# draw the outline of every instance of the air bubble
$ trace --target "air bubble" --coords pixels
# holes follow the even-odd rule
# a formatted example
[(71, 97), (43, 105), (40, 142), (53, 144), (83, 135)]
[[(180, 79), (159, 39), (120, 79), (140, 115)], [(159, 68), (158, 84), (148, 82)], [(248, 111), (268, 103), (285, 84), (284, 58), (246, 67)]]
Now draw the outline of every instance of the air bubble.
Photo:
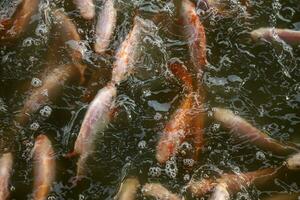
[(191, 144), (187, 142), (185, 142), (181, 144), (180, 148), (180, 152), (182, 155), (186, 155), (187, 153), (188, 152), (192, 150), (193, 148)]
[(152, 177), (159, 177), (161, 175), (161, 171), (162, 171), (160, 167), (150, 167), (149, 170), (148, 175)]
[(39, 123), (35, 122), (30, 125), (30, 130), (35, 131), (37, 131), (40, 127)]
[(154, 119), (158, 121), (158, 120), (162, 119), (162, 115), (160, 113), (156, 113), (154, 117)]
[(195, 161), (192, 159), (184, 159), (183, 162), (184, 165), (190, 167), (192, 167), (194, 165)]
[(52, 108), (48, 106), (44, 106), (40, 111), (40, 114), (44, 117), (49, 117), (50, 116), (52, 112)]
[(37, 78), (33, 78), (31, 81), (31, 85), (34, 87), (41, 87), (42, 85), (42, 81), (41, 80)]
[(213, 132), (217, 132), (219, 130), (220, 126), (220, 124), (213, 124), (212, 129)]
[(172, 161), (167, 161), (165, 168), (166, 175), (173, 179), (176, 178), (178, 171), (178, 169), (176, 163)]
[(50, 196), (46, 199), (51, 200), (55, 200), (56, 198), (56, 197), (52, 195), (53, 196)]
[(184, 181), (188, 182), (190, 179), (190, 175), (189, 174), (185, 174), (183, 178), (184, 180)]
[(143, 140), (138, 143), (138, 148), (143, 149), (147, 148), (146, 147), (146, 141)]
[(265, 160), (266, 158), (265, 154), (261, 151), (258, 151), (256, 154), (256, 159), (259, 160)]
[(79, 200), (84, 200), (85, 198), (85, 196), (81, 194), (79, 194)]

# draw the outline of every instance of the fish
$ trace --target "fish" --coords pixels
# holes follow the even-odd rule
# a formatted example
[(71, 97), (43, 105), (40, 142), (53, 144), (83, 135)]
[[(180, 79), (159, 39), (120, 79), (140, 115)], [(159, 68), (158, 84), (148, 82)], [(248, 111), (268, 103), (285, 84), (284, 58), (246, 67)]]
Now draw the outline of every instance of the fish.
[(198, 114), (198, 110), (201, 106), (196, 102), (197, 94), (194, 93), (194, 89), (192, 77), (187, 70), (185, 66), (178, 62), (171, 61), (168, 65), (169, 68), (172, 72), (184, 85), (187, 91), (187, 93), (185, 97), (182, 101), (179, 107), (172, 115), (170, 119), (166, 125), (159, 139), (156, 149), (156, 158), (158, 162), (162, 164), (166, 162), (169, 158), (177, 153), (180, 146), (187, 138), (189, 135), (193, 135), (196, 152), (194, 159), (198, 159), (199, 152), (202, 147), (203, 143), (203, 116)]
[(73, 0), (73, 2), (79, 10), (81, 15), (84, 19), (89, 20), (93, 19), (95, 15), (95, 6), (93, 0)]
[(295, 172), (299, 172), (300, 170), (299, 166), (300, 158), (300, 152), (289, 157), (281, 166), (277, 167), (272, 167), (244, 173), (230, 174), (223, 174), (220, 178), (214, 179), (204, 179), (200, 181), (191, 180), (188, 184), (187, 189), (193, 196), (198, 197), (202, 197), (208, 193), (213, 192), (212, 197), (219, 197), (224, 199), (228, 198), (228, 194), (233, 195), (235, 194), (243, 188), (247, 188), (251, 185), (255, 185), (258, 188), (262, 188), (268, 185), (277, 178), (281, 178), (285, 177), (288, 173)]
[(299, 191), (298, 193), (282, 193), (272, 194), (272, 196), (264, 198), (262, 199), (265, 200), (299, 200), (300, 195)]
[(12, 153), (8, 152), (9, 153), (3, 153), (0, 158), (0, 198), (1, 200), (5, 200), (9, 199), (10, 193), (10, 191), (9, 186), (12, 172), (13, 162), (13, 157)]
[(286, 164), (288, 169), (293, 170), (300, 170), (300, 153), (297, 153), (292, 155), (287, 159)]
[(282, 156), (290, 155), (299, 151), (299, 149), (296, 144), (288, 143), (284, 144), (270, 137), (269, 136), (253, 126), (244, 119), (239, 116), (235, 115), (231, 110), (220, 108), (213, 108), (213, 117), (216, 121), (220, 122), (223, 126), (230, 130), (230, 133), (239, 138), (244, 139), (253, 144), (264, 150), (269, 151), (277, 155)]
[(109, 123), (112, 117), (114, 110), (114, 102), (116, 98), (117, 90), (114, 84), (109, 83), (108, 85), (103, 88), (99, 90), (96, 96), (92, 102), (91, 102), (85, 115), (79, 133), (75, 142), (74, 151), (72, 154), (80, 156), (77, 162), (77, 169), (76, 182), (80, 180), (84, 176), (86, 175), (86, 167), (87, 169), (86, 163), (88, 159), (95, 149), (96, 145), (96, 139), (99, 138), (99, 133), (102, 133)]
[(291, 45), (299, 45), (300, 43), (300, 31), (293, 30), (289, 29), (269, 28), (259, 28), (250, 32), (251, 38), (255, 41), (263, 40), (270, 41), (283, 41)]
[[(19, 123), (21, 126), (25, 126), (30, 120), (31, 116), (44, 106), (48, 104), (50, 100), (54, 101), (61, 93), (64, 86), (81, 75), (78, 69), (71, 65), (62, 65), (53, 69), (52, 67), (47, 68), (43, 74), (41, 79), (42, 83), (42, 86), (33, 89), (26, 99), (22, 108), (16, 116), (15, 121)], [(79, 82), (79, 77), (78, 80)]]
[(218, 184), (214, 187), (213, 192), (209, 199), (210, 200), (228, 200), (230, 199), (230, 195), (228, 191), (227, 190), (227, 185), (223, 183), (220, 183)]
[(184, 200), (184, 198), (179, 196), (180, 195), (175, 194), (171, 192), (163, 186), (161, 184), (157, 183), (147, 183), (143, 186), (142, 191), (143, 195), (146, 197), (152, 197), (156, 199), (163, 200)]
[(139, 44), (141, 43), (143, 32), (145, 32), (147, 28), (147, 24), (151, 23), (147, 20), (144, 20), (139, 17), (136, 16), (134, 19), (134, 24), (132, 29), (126, 37), (117, 51), (116, 55), (115, 56), (115, 61), (113, 65), (112, 76), (112, 82), (117, 85), (121, 83), (122, 81), (126, 80), (129, 75), (133, 72), (134, 68), (134, 64), (138, 56), (141, 52), (138, 48)]
[(187, 39), (189, 48), (191, 62), (192, 62), (199, 77), (200, 80), (203, 74), (203, 68), (207, 65), (206, 50), (206, 36), (205, 29), (196, 12), (196, 8), (194, 3), (193, 3), (189, 0), (181, 0), (181, 4), (179, 12), (181, 21), (182, 21), (184, 28), (184, 34)]
[(54, 181), (55, 181), (56, 163), (54, 155), (55, 155), (51, 142), (46, 135), (42, 134), (36, 138), (33, 150), (34, 162), (34, 178), (33, 195), (33, 199), (36, 200), (46, 200), (50, 191)]
[(140, 186), (141, 186), (139, 181), (137, 177), (128, 177), (130, 178), (126, 178), (121, 184), (118, 192), (114, 198), (114, 200), (135, 200), (137, 195), (137, 191)]
[(14, 13), (11, 18), (2, 20), (0, 22), (0, 41), (13, 41), (17, 39), (25, 33), (28, 28), (30, 23), (31, 23), (32, 16), (38, 11), (40, 0), (22, 0), (22, 1), (18, 6), (18, 7)]
[(78, 68), (80, 72), (80, 83), (83, 83), (85, 79), (84, 76), (86, 68), (86, 66), (84, 63), (84, 55), (86, 50), (85, 47), (81, 41), (81, 39), (76, 26), (73, 22), (63, 11), (59, 10), (55, 10), (53, 13), (55, 19), (54, 22), (54, 29), (59, 35), (59, 41), (65, 45), (66, 45), (69, 56), (72, 61), (74, 67)]
[(108, 47), (110, 43), (110, 41), (114, 33), (116, 27), (117, 19), (117, 10), (115, 9), (113, 0), (106, 0), (101, 11), (98, 16), (96, 27), (96, 33), (95, 35), (96, 39), (94, 47), (96, 53), (101, 54), (105, 52)]

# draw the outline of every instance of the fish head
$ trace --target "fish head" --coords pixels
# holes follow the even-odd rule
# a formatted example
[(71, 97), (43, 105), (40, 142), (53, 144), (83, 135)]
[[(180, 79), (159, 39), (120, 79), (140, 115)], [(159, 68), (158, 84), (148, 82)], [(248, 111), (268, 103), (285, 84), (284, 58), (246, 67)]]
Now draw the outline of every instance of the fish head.
[(298, 154), (295, 154), (289, 157), (286, 162), (287, 164), (287, 168), (290, 170), (296, 170), (296, 171), (300, 170), (300, 153), (296, 153)]
[(250, 35), (253, 41), (258, 41), (264, 39), (268, 39), (269, 37), (270, 29), (266, 28), (261, 28), (254, 30), (251, 32), (250, 31)]

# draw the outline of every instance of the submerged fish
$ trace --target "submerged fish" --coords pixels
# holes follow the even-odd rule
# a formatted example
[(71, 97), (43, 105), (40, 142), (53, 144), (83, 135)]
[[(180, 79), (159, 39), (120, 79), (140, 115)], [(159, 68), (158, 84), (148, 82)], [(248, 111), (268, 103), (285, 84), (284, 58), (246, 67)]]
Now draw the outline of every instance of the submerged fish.
[(131, 178), (127, 178), (121, 183), (120, 188), (117, 194), (114, 198), (114, 200), (135, 200), (137, 195), (137, 191), (140, 186), (140, 182), (139, 182), (138, 178), (134, 177), (129, 177)]
[(268, 28), (267, 28), (260, 28), (255, 30), (250, 33), (251, 36), (254, 41), (262, 40), (273, 41), (273, 40), (278, 41), (282, 40), (283, 41), (287, 43), (292, 45), (296, 45), (300, 44), (300, 31), (297, 31), (289, 29)]
[(36, 139), (35, 144), (33, 149), (34, 161), (34, 176), (33, 199), (36, 200), (46, 200), (50, 191), (52, 185), (55, 179), (56, 163), (55, 164), (54, 151), (52, 145), (49, 139), (44, 135), (39, 135)]
[(116, 96), (117, 92), (116, 90), (116, 86), (112, 84), (108, 84), (108, 85), (100, 90), (94, 99), (90, 104), (86, 113), (82, 124), (80, 130), (79, 134), (76, 140), (73, 155), (79, 155), (79, 159), (77, 163), (77, 174), (76, 181), (86, 174), (86, 167), (87, 169), (86, 163), (89, 157), (95, 149), (96, 144), (96, 140), (100, 133), (106, 128), (110, 121), (113, 113), (113, 106)]
[(201, 75), (203, 74), (203, 69), (206, 64), (207, 64), (206, 53), (206, 38), (205, 29), (200, 20), (199, 17), (196, 12), (196, 8), (194, 4), (189, 0), (181, 0), (181, 4), (179, 14), (180, 12), (180, 17), (183, 23), (184, 29), (184, 33), (188, 41), (189, 49), (191, 60), (198, 74)]
[(230, 129), (232, 134), (233, 134), (241, 139), (245, 139), (250, 142), (256, 145), (260, 148), (267, 151), (270, 151), (275, 154), (284, 156), (299, 151), (299, 149), (295, 146), (297, 145), (288, 144), (284, 144), (280, 142), (273, 139), (266, 134), (254, 127), (244, 119), (236, 115), (231, 111), (226, 109), (220, 108), (213, 108), (213, 113), (214, 119), (215, 119), (223, 124), (226, 128)]
[(133, 72), (134, 64), (138, 56), (141, 52), (138, 48), (139, 45), (141, 41), (144, 30), (145, 31), (146, 27), (149, 22), (138, 17), (135, 17), (134, 21), (134, 25), (133, 28), (122, 43), (117, 52), (115, 58), (116, 59), (113, 66), (112, 77), (112, 82), (118, 85), (121, 82), (127, 79), (128, 76)]
[(81, 42), (81, 39), (76, 27), (72, 20), (63, 12), (60, 10), (56, 10), (53, 14), (55, 19), (54, 26), (55, 30), (59, 35), (59, 40), (62, 44), (67, 46), (67, 50), (70, 58), (72, 60), (73, 66), (77, 68), (80, 72), (80, 76), (81, 84), (84, 80), (84, 74), (86, 67), (86, 66), (83, 62), (83, 57), (85, 52), (85, 48)]
[(79, 10), (81, 15), (84, 19), (90, 20), (94, 18), (95, 14), (95, 6), (93, 0), (73, 0), (73, 2)]
[(12, 173), (13, 160), (13, 156), (12, 153), (4, 153), (0, 158), (0, 198), (1, 200), (5, 200), (9, 199), (10, 193), (9, 187), (11, 175)]
[(156, 199), (163, 200), (183, 200), (183, 198), (178, 195), (171, 192), (163, 186), (161, 184), (157, 183), (148, 183), (143, 186), (142, 191), (143, 195), (147, 197), (152, 197)]
[(263, 200), (299, 200), (300, 197), (300, 193), (299, 192), (297, 193), (288, 194), (290, 193), (284, 193), (272, 194), (272, 196), (271, 197), (263, 198)]
[(40, 1), (41, 0), (22, 0), (22, 1), (11, 18), (6, 20), (0, 21), (0, 40), (12, 40), (16, 39), (22, 35), (27, 29), (30, 23), (32, 16), (37, 12)]
[(300, 168), (299, 166), (300, 158), (300, 153), (298, 153), (289, 157), (286, 162), (282, 165), (276, 168), (271, 168), (261, 169), (256, 171), (244, 173), (234, 174), (224, 174), (219, 178), (215, 180), (213, 179), (205, 179), (201, 181), (196, 181), (192, 180), (188, 185), (188, 190), (196, 197), (202, 197), (208, 193), (213, 192), (212, 197), (217, 197), (221, 199), (228, 199), (228, 194), (232, 195), (235, 194), (243, 188), (247, 188), (251, 185), (255, 185), (258, 188), (262, 188), (267, 186), (273, 182), (277, 178), (281, 178), (285, 177), (287, 173), (294, 172), (294, 171), (299, 172)]
[(227, 185), (223, 183), (220, 183), (218, 184), (214, 187), (212, 195), (209, 199), (210, 200), (228, 200), (230, 199), (230, 195), (228, 191), (227, 190)]
[(41, 108), (47, 104), (51, 100), (55, 100), (61, 93), (64, 86), (69, 82), (79, 78), (80, 74), (77, 68), (71, 65), (62, 65), (53, 69), (51, 68), (47, 70), (44, 74), (41, 79), (42, 83), (42, 86), (34, 89), (32, 91), (26, 100), (23, 107), (16, 117), (16, 120), (20, 125), (25, 126), (29, 121), (31, 116)]
[(203, 144), (203, 116), (199, 112), (199, 108), (202, 106), (197, 102), (198, 94), (195, 94), (193, 90), (193, 82), (192, 78), (189, 73), (182, 64), (177, 62), (173, 62), (168, 65), (173, 74), (179, 79), (181, 80), (187, 89), (187, 95), (181, 103), (179, 107), (171, 117), (169, 121), (166, 125), (160, 138), (157, 145), (156, 152), (156, 159), (161, 163), (165, 163), (169, 158), (177, 153), (180, 146), (187, 138), (189, 136), (192, 134), (196, 152), (195, 157), (196, 160), (201, 149)]
[(95, 38), (96, 36), (95, 47), (95, 51), (100, 54), (104, 52), (105, 52), (109, 45), (111, 38), (113, 35), (116, 26), (117, 18), (117, 10), (115, 9), (113, 0), (106, 0), (101, 11), (98, 16), (96, 27), (96, 33)]

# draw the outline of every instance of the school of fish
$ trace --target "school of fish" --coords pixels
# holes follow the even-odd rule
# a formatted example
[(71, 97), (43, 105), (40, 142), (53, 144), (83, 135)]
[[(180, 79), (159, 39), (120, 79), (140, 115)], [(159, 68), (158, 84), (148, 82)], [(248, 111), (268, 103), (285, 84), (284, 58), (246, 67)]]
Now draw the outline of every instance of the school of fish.
[[(181, 84), (184, 93), (179, 105), (171, 115), (157, 139), (155, 154), (156, 161), (161, 166), (170, 164), (175, 157), (180, 156), (197, 162), (201, 157), (201, 152), (205, 142), (204, 130), (206, 120), (212, 120), (220, 124), (223, 128), (227, 129), (229, 134), (237, 140), (242, 140), (263, 150), (284, 158), (281, 165), (249, 172), (229, 173), (224, 173), (219, 176), (199, 180), (193, 178), (187, 183), (184, 194), (180, 191), (170, 191), (167, 187), (158, 182), (144, 183), (140, 180), (138, 175), (123, 178), (114, 200), (135, 200), (139, 194), (145, 197), (163, 200), (175, 200), (186, 199), (186, 193), (195, 199), (207, 197), (211, 200), (228, 200), (242, 190), (251, 186), (262, 188), (273, 183), (278, 178), (300, 173), (300, 148), (299, 144), (278, 141), (254, 126), (242, 117), (236, 114), (230, 109), (217, 107), (207, 110), (204, 106), (207, 91), (203, 85), (203, 75), (208, 63), (206, 46), (207, 42), (206, 30), (197, 11), (195, 3), (190, 0), (173, 0), (172, 2), (176, 8), (177, 26), (181, 27), (181, 34), (186, 40), (190, 60), (188, 64), (176, 59), (172, 59), (166, 64), (169, 71)], [(94, 32), (93, 51), (97, 54), (103, 56), (114, 55), (114, 61), (111, 72), (111, 76), (106, 84), (95, 88), (84, 101), (89, 104), (84, 116), (72, 150), (63, 156), (67, 159), (74, 159), (77, 163), (77, 171), (72, 183), (76, 186), (83, 179), (88, 177), (89, 161), (94, 155), (96, 147), (102, 140), (105, 130), (114, 119), (118, 118), (118, 90), (121, 83), (127, 80), (130, 76), (134, 76), (136, 62), (141, 54), (141, 45), (144, 39), (152, 30), (153, 21), (143, 18), (137, 11), (132, 20), (132, 27), (115, 52), (110, 46), (117, 32), (118, 14), (117, 1), (111, 0), (103, 0), (99, 10), (93, 0), (74, 0), (69, 2), (75, 6), (83, 19), (87, 21), (95, 21)], [(63, 56), (49, 48), (49, 52), (56, 54), (50, 57), (39, 77), (42, 83), (39, 87), (29, 87), (22, 106), (15, 115), (14, 120), (18, 128), (16, 132), (25, 127), (34, 119), (39, 111), (47, 114), (47, 105), (51, 102), (55, 102), (61, 95), (64, 87), (68, 85), (83, 85), (88, 81), (85, 75), (88, 67), (85, 61), (86, 49), (75, 23), (67, 13), (58, 8), (51, 8), (53, 40), (50, 45), (57, 50), (61, 44), (65, 51)], [(57, 156), (50, 137), (45, 133), (40, 133), (35, 138), (34, 145), (32, 149), (33, 175), (32, 199), (41, 200), (47, 200), (56, 179), (56, 171), (58, 167), (56, 162)], [(13, 14), (9, 19), (0, 19), (0, 45), (12, 45), (27, 32), (34, 17), (39, 11), (40, 0), (22, 0)], [(300, 32), (295, 30), (265, 27), (254, 30), (249, 33), (253, 41), (273, 41), (296, 45), (300, 45)], [(10, 179), (14, 175), (13, 171), (15, 152), (9, 150), (0, 154), (0, 200), (10, 199)], [(219, 15), (230, 15), (225, 2), (214, 0), (201, 1), (207, 9), (215, 9)], [(292, 194), (275, 194), (269, 199), (300, 199), (299, 191)], [(189, 152), (181, 151), (181, 147), (187, 141), (192, 141), (193, 151)], [(193, 163), (188, 166), (190, 171), (196, 170)], [(246, 5), (245, 1), (240, 2)]]

